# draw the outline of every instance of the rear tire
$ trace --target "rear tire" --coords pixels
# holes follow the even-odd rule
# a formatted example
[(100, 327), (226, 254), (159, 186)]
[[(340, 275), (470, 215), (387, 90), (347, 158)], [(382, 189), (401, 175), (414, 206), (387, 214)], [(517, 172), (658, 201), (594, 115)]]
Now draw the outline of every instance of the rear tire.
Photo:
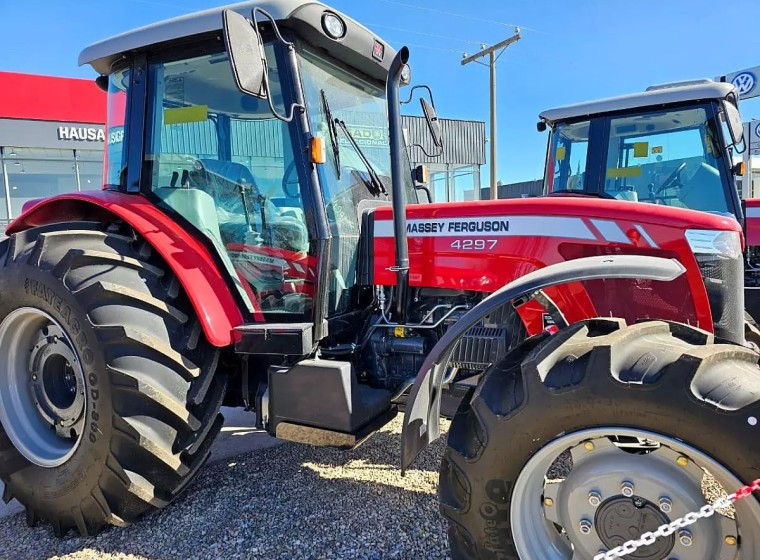
[[(465, 397), (450, 428), (447, 447), (441, 465), (439, 493), (441, 512), (448, 520), (452, 559), (550, 560), (593, 557), (601, 547), (609, 550), (638, 535), (613, 536), (608, 528), (599, 529), (591, 507), (589, 535), (578, 533), (592, 493), (582, 485), (573, 486), (584, 463), (584, 444), (624, 466), (630, 461), (668, 459), (655, 467), (664, 469), (659, 480), (636, 480), (635, 488), (652, 493), (649, 504), (682, 483), (693, 490), (681, 504), (674, 495), (670, 520), (704, 504), (699, 485), (694, 488), (677, 477), (690, 469), (675, 467), (674, 452), (690, 458), (691, 477), (710, 471), (728, 493), (760, 476), (760, 453), (752, 443), (756, 440), (760, 413), (760, 373), (757, 353), (740, 345), (714, 344), (711, 334), (683, 325), (654, 321), (626, 327), (622, 320), (600, 319), (577, 323), (555, 334), (534, 336), (486, 372), (478, 388)], [(721, 551), (729, 522), (717, 515), (694, 526), (695, 544), (707, 547), (673, 551), (679, 558), (718, 558), (733, 551)], [(735, 505), (740, 527), (733, 524), (742, 560), (751, 558), (760, 545), (760, 503), (752, 496)], [(597, 464), (592, 480), (601, 485), (611, 476), (612, 490), (601, 490), (601, 500), (622, 498), (620, 471), (607, 471), (604, 462)], [(655, 451), (625, 453), (619, 443), (634, 433), (654, 436), (661, 445)], [(563, 480), (549, 507), (543, 500), (556, 490), (544, 477)], [(649, 550), (650, 555), (632, 557), (658, 560), (671, 557), (668, 552)], [(536, 468), (552, 449), (565, 464), (548, 461)], [(659, 507), (650, 517), (649, 531), (661, 523)], [(634, 479), (655, 463), (626, 471)], [(555, 512), (575, 512), (565, 527), (566, 518)]]
[[(27, 372), (19, 371), (25, 360), (4, 358), (2, 344), (20, 346), (41, 339), (41, 355), (59, 352), (83, 372), (71, 386), (71, 392), (83, 395), (84, 401), (68, 437), (51, 428), (71, 451), (45, 463), (44, 446), (24, 446), (29, 433), (17, 419), (25, 413), (26, 426), (47, 422), (34, 407), (18, 405), (29, 401), (26, 385), (0, 386), (0, 477), (5, 485), (4, 500), (17, 499), (26, 507), (28, 523), (48, 520), (60, 537), (73, 527), (82, 535), (92, 535), (108, 524), (122, 526), (170, 503), (196, 475), (210, 453), (209, 448), (224, 421), (219, 411), (226, 387), (225, 377), (216, 373), (219, 351), (206, 341), (192, 307), (176, 278), (147, 242), (135, 236), (100, 230), (99, 224), (79, 223), (37, 228), (19, 233), (0, 243), (0, 383), (36, 371), (33, 360)], [(29, 324), (38, 325), (44, 336), (17, 329), (19, 314), (31, 317)]]

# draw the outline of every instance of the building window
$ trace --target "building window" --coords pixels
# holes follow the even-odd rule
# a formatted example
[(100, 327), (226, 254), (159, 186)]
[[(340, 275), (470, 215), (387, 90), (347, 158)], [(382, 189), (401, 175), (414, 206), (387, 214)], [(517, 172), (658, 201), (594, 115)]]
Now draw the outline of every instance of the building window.
[(5, 148), (3, 161), (8, 183), (7, 191), (10, 196), (10, 219), (19, 216), (23, 206), (27, 201), (69, 192), (77, 191), (77, 176), (73, 150), (67, 150), (43, 148)]
[(5, 157), (7, 157), (8, 151), (3, 149), (0, 153), (0, 226), (6, 226), (9, 220), (8, 210), (7, 187), (5, 179), (6, 179), (7, 173), (5, 165)]
[(103, 185), (103, 152), (98, 150), (82, 150), (76, 149), (76, 163), (78, 170), (78, 187), (80, 191), (95, 190), (101, 190)]

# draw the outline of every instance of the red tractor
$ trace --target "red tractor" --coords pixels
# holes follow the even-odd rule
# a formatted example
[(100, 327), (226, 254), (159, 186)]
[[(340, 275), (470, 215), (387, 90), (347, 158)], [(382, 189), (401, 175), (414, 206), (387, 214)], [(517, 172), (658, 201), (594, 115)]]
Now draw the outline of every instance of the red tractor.
[[(738, 95), (735, 86), (704, 79), (649, 87), (645, 92), (553, 109), (540, 114), (539, 131), (551, 127), (553, 136), (549, 146), (544, 186), (546, 194), (566, 194), (590, 196), (686, 208), (732, 216), (743, 226), (746, 242), (744, 287), (747, 318), (752, 327), (760, 316), (760, 199), (741, 200), (734, 177), (743, 173), (743, 164), (733, 162), (732, 155), (737, 144), (741, 147), (742, 123), (737, 106)], [(758, 343), (757, 332), (752, 332), (753, 342)]]
[[(84, 535), (133, 522), (176, 498), (199, 471), (222, 424), (220, 405), (245, 406), (268, 433), (289, 441), (352, 448), (394, 417), (408, 392), (401, 447), (403, 469), (439, 434), (439, 410), (444, 388), (479, 375), (478, 387), (466, 391), (450, 429), (440, 473), (440, 501), (454, 559), (586, 559), (702, 506), (704, 476), (729, 492), (759, 475), (760, 461), (753, 446), (760, 409), (759, 355), (745, 345), (741, 296), (726, 298), (742, 281), (742, 229), (734, 218), (661, 205), (602, 199), (564, 196), (511, 201), (420, 204), (400, 125), (399, 88), (409, 81), (408, 49), (395, 50), (357, 22), (319, 3), (274, 0), (205, 11), (133, 31), (91, 46), (79, 58), (94, 68), (110, 96), (104, 191), (63, 195), (34, 203), (9, 227), (0, 247), (0, 470), (7, 499), (18, 498), (31, 524), (44, 519), (61, 535), (74, 528)], [(632, 558), (751, 558), (760, 547), (760, 503), (750, 496), (730, 511), (642, 545)], [(726, 132), (714, 125), (716, 157), (728, 157)], [(423, 101), (435, 145), (441, 145), (434, 110)]]

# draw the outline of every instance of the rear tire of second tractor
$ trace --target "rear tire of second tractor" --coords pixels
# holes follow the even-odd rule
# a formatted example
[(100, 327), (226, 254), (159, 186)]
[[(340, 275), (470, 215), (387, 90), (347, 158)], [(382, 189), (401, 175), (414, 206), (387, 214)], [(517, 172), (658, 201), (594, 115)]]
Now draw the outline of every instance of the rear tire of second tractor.
[[(553, 335), (534, 336), (487, 371), (478, 387), (465, 397), (451, 425), (441, 467), (439, 493), (441, 512), (449, 520), (449, 540), (453, 560), (552, 560), (589, 559), (620, 546), (632, 538), (699, 509), (707, 502), (760, 478), (760, 452), (755, 444), (760, 428), (760, 355), (744, 346), (715, 343), (711, 334), (683, 325), (658, 321), (645, 322), (630, 326), (617, 319), (595, 319), (574, 324)], [(760, 548), (760, 501), (753, 495), (735, 504), (735, 517), (719, 514), (641, 548), (630, 558), (711, 560), (727, 557), (750, 560)]]
[(50, 522), (59, 537), (76, 528), (81, 535), (92, 535), (108, 525), (126, 526), (144, 514), (166, 506), (187, 486), (207, 459), (210, 446), (224, 421), (219, 411), (226, 387), (225, 377), (217, 373), (219, 351), (207, 342), (189, 300), (169, 268), (146, 241), (127, 230), (104, 229), (100, 224), (78, 223), (36, 228), (18, 233), (0, 243), (0, 420), (0, 477), (5, 485), (4, 500), (17, 499), (25, 506), (30, 526), (42, 520)]

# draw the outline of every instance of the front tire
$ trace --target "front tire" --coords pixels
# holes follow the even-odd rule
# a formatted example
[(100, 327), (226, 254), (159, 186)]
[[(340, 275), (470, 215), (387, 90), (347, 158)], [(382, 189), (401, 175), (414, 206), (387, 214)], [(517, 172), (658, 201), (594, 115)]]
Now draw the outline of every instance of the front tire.
[(0, 475), (5, 485), (4, 500), (17, 499), (26, 507), (28, 523), (48, 520), (59, 537), (74, 527), (83, 535), (92, 535), (107, 525), (127, 525), (146, 513), (169, 504), (196, 474), (208, 456), (210, 445), (224, 421), (219, 412), (226, 385), (224, 377), (216, 373), (219, 351), (206, 341), (194, 311), (173, 274), (145, 241), (130, 233), (103, 232), (98, 224), (82, 223), (30, 229), (0, 243), (0, 433)]
[[(760, 415), (760, 373), (757, 353), (739, 345), (714, 344), (711, 334), (682, 325), (653, 321), (626, 327), (622, 320), (598, 319), (572, 325), (553, 336), (541, 335), (530, 339), (487, 372), (476, 390), (465, 398), (451, 426), (440, 474), (440, 506), (449, 523), (449, 539), (453, 559), (565, 560), (592, 557), (705, 504), (702, 483), (707, 470), (718, 486), (729, 493), (760, 476), (760, 455), (755, 446)], [(628, 557), (655, 560), (674, 557), (702, 560), (726, 557), (749, 559), (760, 547), (760, 503), (752, 496), (736, 504), (735, 519), (717, 514), (669, 540), (664, 538)]]

